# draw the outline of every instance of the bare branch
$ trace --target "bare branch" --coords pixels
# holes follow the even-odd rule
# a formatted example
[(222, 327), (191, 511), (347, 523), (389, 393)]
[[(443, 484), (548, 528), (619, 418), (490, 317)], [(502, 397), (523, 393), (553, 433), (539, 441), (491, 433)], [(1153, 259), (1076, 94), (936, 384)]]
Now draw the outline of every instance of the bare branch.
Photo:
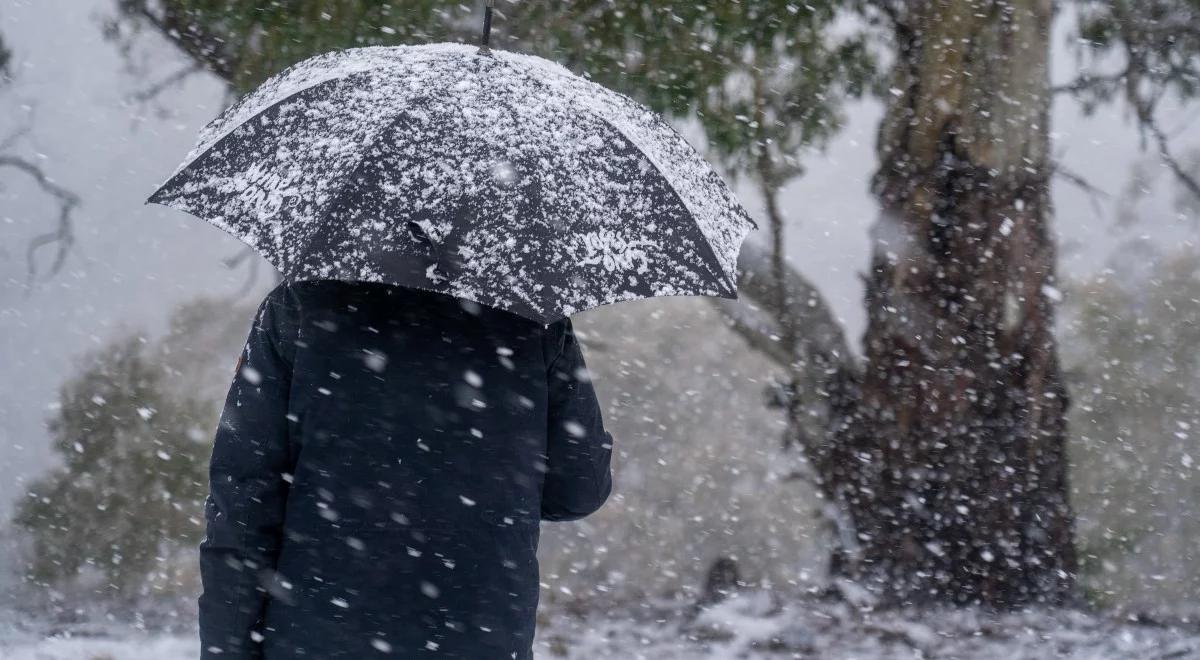
[(1169, 43), (1185, 58), (1190, 57), (1190, 50), (1181, 49), (1180, 39), (1200, 39), (1200, 31), (1185, 21), (1167, 21), (1140, 15), (1134, 3), (1122, 0), (1110, 2), (1109, 8), (1120, 32), (1126, 63), (1122, 70), (1108, 74), (1084, 73), (1071, 83), (1053, 88), (1056, 93), (1091, 93), (1102, 101), (1121, 93), (1134, 110), (1137, 122), (1146, 135), (1152, 137), (1160, 157), (1185, 189), (1200, 200), (1200, 182), (1179, 161), (1172, 152), (1169, 138), (1157, 123), (1155, 111), (1159, 103), (1169, 91), (1172, 83), (1190, 86), (1186, 81), (1194, 80), (1196, 73), (1193, 67), (1154, 55)]
[(153, 99), (166, 90), (184, 81), (193, 74), (206, 70), (201, 63), (191, 63), (181, 68), (177, 71), (144, 89), (130, 95), (130, 99), (137, 102), (145, 102)]
[(1070, 83), (1052, 87), (1050, 91), (1054, 94), (1066, 93), (1075, 94), (1086, 91), (1093, 91), (1099, 87), (1114, 87), (1122, 83), (1128, 73), (1128, 69), (1111, 74), (1102, 75), (1085, 72)]
[(761, 353), (783, 368), (788, 368), (794, 359), (794, 353), (788, 350), (782, 343), (775, 320), (758, 307), (725, 299), (710, 299), (715, 306), (725, 317), (731, 329), (741, 336), (751, 348)]
[(773, 318), (788, 317), (795, 328), (796, 345), (793, 355), (819, 357), (833, 365), (850, 366), (852, 362), (842, 327), (815, 286), (789, 265), (785, 270), (785, 285), (787, 293), (784, 309), (780, 309), (772, 271), (772, 258), (767, 249), (748, 243), (742, 248), (739, 260), (739, 293), (760, 307), (765, 314)]
[(47, 272), (50, 276), (60, 270), (71, 247), (74, 243), (72, 213), (79, 204), (79, 199), (75, 194), (51, 180), (39, 166), (20, 157), (0, 154), (0, 168), (7, 167), (16, 169), (30, 176), (42, 190), (59, 202), (59, 213), (57, 226), (54, 230), (38, 235), (31, 240), (27, 248), (28, 280), (30, 284), (36, 279), (38, 272), (35, 256), (38, 250), (49, 244), (57, 244), (57, 252)]
[(1108, 198), (1111, 196), (1106, 192), (1096, 187), (1088, 181), (1082, 176), (1068, 169), (1059, 162), (1054, 167), (1054, 175), (1058, 176), (1078, 187), (1088, 194), (1093, 208), (1097, 215), (1102, 215), (1103, 210), (1099, 202), (1099, 198)]
[(1196, 199), (1200, 201), (1200, 182), (1190, 173), (1186, 169), (1171, 152), (1168, 138), (1164, 131), (1159, 127), (1155, 118), (1151, 116), (1143, 122), (1143, 126), (1156, 140), (1160, 157), (1180, 182)]

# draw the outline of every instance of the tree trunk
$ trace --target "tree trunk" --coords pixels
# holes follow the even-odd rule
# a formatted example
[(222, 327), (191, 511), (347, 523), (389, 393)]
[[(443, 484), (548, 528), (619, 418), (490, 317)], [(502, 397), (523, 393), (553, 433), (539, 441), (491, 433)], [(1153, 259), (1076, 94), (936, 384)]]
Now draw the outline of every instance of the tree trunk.
[(888, 602), (980, 603), (1002, 607), (1066, 601), (1072, 591), (1076, 562), (1072, 541), (1073, 519), (1067, 494), (1064, 415), (1067, 404), (1053, 335), (1055, 255), (1048, 188), (1052, 167), (1048, 153), (1050, 0), (919, 0), (895, 14), (899, 45), (889, 106), (879, 134), (880, 169), (873, 184), (883, 211), (873, 231), (874, 250), (867, 282), (868, 325), (864, 339), (865, 367), (850, 396), (843, 397), (832, 443), (810, 453), (824, 490), (853, 526), (833, 559), (834, 572), (877, 590)]

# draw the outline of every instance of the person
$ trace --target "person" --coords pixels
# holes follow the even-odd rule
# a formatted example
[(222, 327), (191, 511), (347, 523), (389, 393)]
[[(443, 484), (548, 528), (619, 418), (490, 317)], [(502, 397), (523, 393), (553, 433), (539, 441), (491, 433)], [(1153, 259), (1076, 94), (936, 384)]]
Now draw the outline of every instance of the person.
[(198, 604), (203, 659), (397, 657), (531, 660), (539, 586), (537, 550), (541, 521), (575, 521), (597, 511), (611, 494), (611, 443), (570, 319), (545, 326), (509, 313), (433, 293), (381, 284), (315, 281), (280, 284), (263, 300), (249, 334), (216, 432), (205, 511), (207, 534), (199, 549), (203, 592)]

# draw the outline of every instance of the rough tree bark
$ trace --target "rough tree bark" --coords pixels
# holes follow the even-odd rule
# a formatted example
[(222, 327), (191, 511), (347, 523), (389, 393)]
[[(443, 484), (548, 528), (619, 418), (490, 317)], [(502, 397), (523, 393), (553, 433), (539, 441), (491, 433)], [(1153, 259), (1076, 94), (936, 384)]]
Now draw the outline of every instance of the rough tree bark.
[(843, 505), (854, 528), (854, 544), (841, 546), (833, 561), (835, 572), (873, 588), (891, 602), (977, 602), (999, 606), (1062, 602), (1070, 597), (1076, 570), (1066, 472), (1064, 413), (1067, 404), (1053, 335), (1055, 259), (1048, 185), (1053, 170), (1048, 152), (1050, 0), (924, 0), (906, 3), (894, 16), (899, 44), (890, 101), (879, 134), (880, 167), (873, 185), (881, 204), (867, 286), (868, 325), (864, 339), (865, 364), (852, 393), (836, 406), (832, 442), (810, 453), (826, 494)]

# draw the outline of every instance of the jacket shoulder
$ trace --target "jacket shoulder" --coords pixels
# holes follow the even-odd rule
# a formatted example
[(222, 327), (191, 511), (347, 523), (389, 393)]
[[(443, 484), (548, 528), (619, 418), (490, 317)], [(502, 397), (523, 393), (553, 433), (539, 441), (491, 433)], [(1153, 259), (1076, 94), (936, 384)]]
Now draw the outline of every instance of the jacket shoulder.
[(256, 330), (265, 333), (274, 345), (279, 354), (289, 362), (293, 361), (296, 348), (299, 342), (303, 305), (303, 291), (293, 283), (283, 281), (268, 293), (260, 306), (256, 320)]
[(566, 349), (569, 343), (574, 337), (574, 331), (570, 318), (564, 318), (545, 327), (543, 334), (543, 341), (545, 364), (548, 370)]

